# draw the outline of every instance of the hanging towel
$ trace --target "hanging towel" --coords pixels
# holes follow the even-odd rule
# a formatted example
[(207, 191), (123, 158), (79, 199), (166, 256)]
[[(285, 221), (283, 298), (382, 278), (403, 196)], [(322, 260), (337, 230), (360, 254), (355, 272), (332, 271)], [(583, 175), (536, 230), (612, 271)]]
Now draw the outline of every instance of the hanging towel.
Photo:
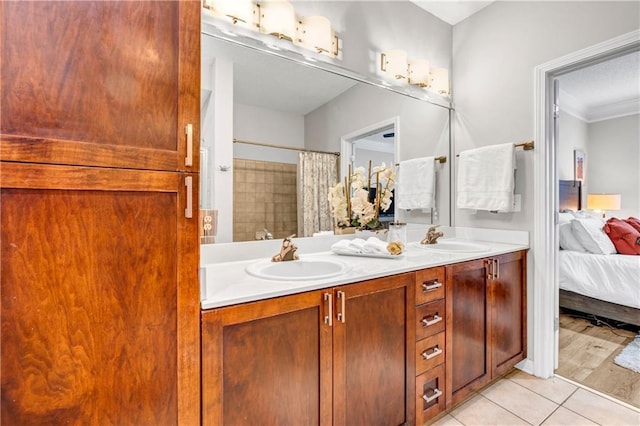
[(400, 162), (398, 174), (397, 197), (398, 208), (407, 210), (416, 209), (430, 209), (435, 207), (435, 157), (429, 156)]
[(457, 186), (457, 208), (463, 208), (503, 212), (513, 211), (514, 207), (515, 165), (515, 151), (513, 143), (509, 143), (473, 149), (460, 153), (458, 165)]

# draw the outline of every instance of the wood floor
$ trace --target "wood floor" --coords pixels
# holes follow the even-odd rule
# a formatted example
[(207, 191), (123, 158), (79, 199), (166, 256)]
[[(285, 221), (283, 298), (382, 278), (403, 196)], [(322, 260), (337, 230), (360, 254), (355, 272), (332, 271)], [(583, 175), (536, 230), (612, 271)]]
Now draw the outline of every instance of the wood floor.
[(596, 326), (586, 319), (576, 318), (570, 315), (560, 314), (559, 354), (559, 367), (555, 373), (640, 408), (640, 374), (617, 365), (612, 361), (628, 343), (632, 341), (637, 332), (616, 328), (612, 329), (606, 325)]

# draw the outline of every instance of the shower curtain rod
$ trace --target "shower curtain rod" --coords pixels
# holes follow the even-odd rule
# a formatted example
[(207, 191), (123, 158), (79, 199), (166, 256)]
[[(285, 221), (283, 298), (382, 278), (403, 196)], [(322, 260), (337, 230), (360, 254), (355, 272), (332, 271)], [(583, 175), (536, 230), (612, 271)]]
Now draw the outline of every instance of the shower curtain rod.
[(299, 148), (287, 146), (272, 144), (257, 142), (241, 140), (233, 138), (233, 143), (238, 143), (258, 146), (275, 148), (306, 152), (329, 154), (337, 156), (341, 156), (339, 152), (333, 152), (318, 150), (307, 149), (303, 148)]

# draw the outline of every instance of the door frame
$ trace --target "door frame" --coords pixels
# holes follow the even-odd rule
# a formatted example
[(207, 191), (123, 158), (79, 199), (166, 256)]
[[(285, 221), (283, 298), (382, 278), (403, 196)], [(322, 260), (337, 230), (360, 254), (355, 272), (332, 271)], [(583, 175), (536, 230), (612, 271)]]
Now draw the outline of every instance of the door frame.
[(556, 148), (553, 143), (553, 79), (560, 75), (638, 48), (640, 44), (640, 29), (631, 32), (547, 62), (536, 67), (534, 71), (535, 91), (535, 138), (536, 142), (534, 176), (534, 224), (532, 252), (533, 262), (533, 299), (530, 305), (533, 312), (533, 350), (530, 358), (521, 368), (539, 377), (546, 378), (553, 376), (556, 365), (558, 348), (556, 341), (558, 326), (558, 256), (557, 209), (558, 202)]
[(394, 139), (394, 162), (399, 162), (400, 128), (400, 120), (399, 116), (394, 116), (342, 136), (341, 139), (341, 168), (340, 173), (341, 179), (348, 175), (348, 165), (351, 164), (351, 159), (353, 155), (353, 145), (355, 141), (364, 137), (378, 132), (381, 130), (392, 127), (395, 134)]

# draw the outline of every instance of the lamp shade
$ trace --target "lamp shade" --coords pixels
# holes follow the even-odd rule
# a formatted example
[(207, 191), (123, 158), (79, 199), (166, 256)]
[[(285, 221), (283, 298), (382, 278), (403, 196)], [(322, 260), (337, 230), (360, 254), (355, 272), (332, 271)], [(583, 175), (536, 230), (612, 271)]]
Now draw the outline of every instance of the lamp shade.
[(421, 59), (409, 60), (408, 70), (409, 74), (409, 83), (417, 85), (424, 87), (428, 86), (430, 81), (430, 70), (428, 61)]
[(335, 50), (332, 49), (333, 39), (333, 35), (330, 21), (326, 17), (320, 16), (309, 16), (301, 19), (302, 30), (300, 36), (301, 45), (307, 48), (315, 50), (321, 53), (331, 53)]
[(407, 52), (403, 50), (390, 50), (385, 52), (381, 56), (381, 70), (389, 77), (397, 79), (408, 78), (408, 61)]
[(431, 74), (432, 80), (431, 85), (431, 89), (440, 94), (449, 94), (449, 78), (448, 69), (444, 68), (436, 68), (431, 70)]
[(264, 33), (273, 35), (290, 40), (294, 40), (296, 29), (296, 21), (293, 6), (288, 1), (278, 0), (273, 0), (265, 1), (263, 0), (260, 5), (260, 30)]
[(251, 25), (254, 20), (253, 13), (254, 15), (254, 3), (250, 0), (208, 0), (207, 2), (210, 6), (216, 15), (225, 16), (233, 20), (234, 23), (241, 22)]
[(587, 194), (587, 209), (592, 210), (620, 210), (621, 206), (621, 194)]

